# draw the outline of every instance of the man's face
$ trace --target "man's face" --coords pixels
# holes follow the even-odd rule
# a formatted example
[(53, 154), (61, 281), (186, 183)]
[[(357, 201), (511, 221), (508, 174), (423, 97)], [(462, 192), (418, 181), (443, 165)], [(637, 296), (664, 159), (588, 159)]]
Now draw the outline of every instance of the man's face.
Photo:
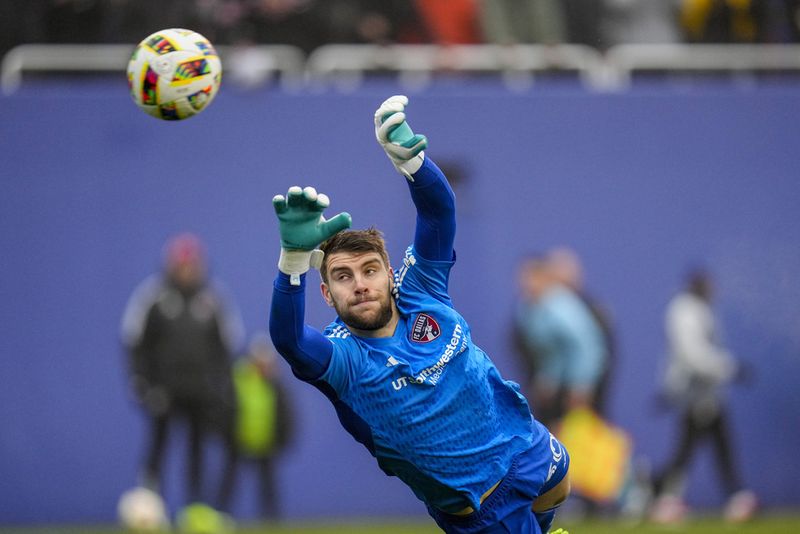
[(195, 261), (183, 261), (173, 265), (170, 267), (172, 279), (181, 287), (186, 288), (194, 288), (200, 286), (206, 278), (206, 271), (205, 264), (201, 261), (197, 260)]
[(395, 312), (395, 308), (391, 295), (393, 281), (390, 268), (377, 252), (357, 253), (338, 252), (330, 255), (327, 260), (327, 273), (328, 283), (321, 283), (321, 291), (328, 305), (333, 306), (341, 319), (348, 327), (364, 332), (374, 332), (389, 324)]
[(527, 300), (532, 301), (538, 300), (552, 285), (552, 280), (549, 272), (541, 261), (536, 260), (525, 263), (522, 267), (520, 273), (520, 286), (523, 297)]

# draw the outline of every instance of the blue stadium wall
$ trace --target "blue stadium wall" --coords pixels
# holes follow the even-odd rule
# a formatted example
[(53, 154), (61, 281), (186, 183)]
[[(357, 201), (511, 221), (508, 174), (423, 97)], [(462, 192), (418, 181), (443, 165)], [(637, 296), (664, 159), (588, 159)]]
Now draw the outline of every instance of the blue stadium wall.
[[(371, 113), (384, 98), (401, 90), (387, 82), (373, 83), (347, 95), (326, 91), (286, 94), (276, 90), (248, 93), (225, 88), (207, 112), (184, 123), (164, 123), (145, 116), (131, 104), (123, 83), (27, 85), (14, 96), (0, 98), (0, 325), (0, 523), (112, 522), (118, 495), (134, 484), (145, 435), (144, 421), (128, 393), (118, 331), (121, 312), (132, 287), (159, 266), (160, 248), (167, 237), (184, 229), (198, 233), (208, 242), (214, 275), (222, 279), (241, 308), (249, 333), (265, 328), (279, 246), (270, 198), (295, 184), (312, 184), (332, 197), (332, 211), (349, 210), (357, 227), (377, 225), (385, 230), (392, 255), (397, 259), (412, 237), (414, 214), (403, 182), (374, 141)], [(613, 312), (620, 352), (613, 379), (610, 416), (634, 437), (637, 456), (662, 466), (674, 440), (674, 417), (652, 409), (664, 349), (663, 308), (689, 265), (705, 265), (717, 276), (726, 343), (758, 371), (754, 384), (732, 389), (735, 450), (745, 480), (769, 507), (800, 506), (799, 467), (793, 459), (800, 448), (800, 283), (800, 181), (797, 170), (800, 129), (800, 85), (643, 85), (621, 94), (590, 93), (575, 86), (539, 86), (526, 93), (511, 93), (490, 82), (443, 82), (413, 94), (410, 115), (414, 129), (430, 137), (429, 156), (459, 175), (458, 262), (450, 278), (453, 300), (473, 326), (475, 341), (488, 351), (507, 378), (522, 377), (508, 336), (517, 261), (524, 253), (562, 244), (575, 248), (585, 261), (587, 286)], [(283, 366), (297, 409), (299, 434), (279, 470), (286, 517), (424, 516), (424, 507), (397, 480), (383, 476), (366, 452), (340, 429), (331, 406), (315, 389), (294, 380)], [(705, 449), (693, 463), (688, 499), (699, 507), (719, 506), (723, 498), (711, 455)], [(172, 511), (183, 501), (183, 439), (179, 432), (172, 446), (165, 489)], [(236, 498), (236, 515), (251, 518), (258, 500), (253, 473), (245, 468)], [(332, 318), (311, 283), (308, 321), (321, 327)]]

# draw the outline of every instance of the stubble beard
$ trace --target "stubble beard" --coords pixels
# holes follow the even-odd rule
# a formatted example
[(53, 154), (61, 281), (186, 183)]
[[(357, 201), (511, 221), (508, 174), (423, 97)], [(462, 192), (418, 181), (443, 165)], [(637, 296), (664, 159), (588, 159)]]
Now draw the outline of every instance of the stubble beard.
[(380, 307), (375, 314), (366, 317), (349, 311), (349, 308), (342, 307), (334, 300), (334, 308), (342, 321), (348, 326), (358, 330), (367, 331), (373, 331), (381, 329), (390, 322), (393, 313), (391, 297), (387, 294), (384, 299), (380, 299)]

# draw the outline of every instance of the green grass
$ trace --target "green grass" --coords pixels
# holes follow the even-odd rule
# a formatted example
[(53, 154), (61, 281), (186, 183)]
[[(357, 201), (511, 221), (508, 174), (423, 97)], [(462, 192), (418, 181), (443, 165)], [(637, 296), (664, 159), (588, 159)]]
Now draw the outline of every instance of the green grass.
[[(569, 529), (570, 534), (671, 534), (675, 533), (698, 534), (800, 534), (800, 515), (783, 515), (762, 517), (747, 523), (738, 525), (730, 525), (716, 519), (695, 519), (678, 526), (662, 526), (647, 524), (633, 524), (620, 521), (602, 520), (568, 523), (561, 522), (555, 525)], [(237, 534), (436, 534), (442, 532), (430, 521), (419, 522), (388, 520), (384, 522), (379, 521), (349, 522), (333, 521), (259, 525), (243, 525), (237, 530)], [(123, 530), (113, 527), (32, 527), (18, 528), (0, 527), (0, 534), (127, 534)]]

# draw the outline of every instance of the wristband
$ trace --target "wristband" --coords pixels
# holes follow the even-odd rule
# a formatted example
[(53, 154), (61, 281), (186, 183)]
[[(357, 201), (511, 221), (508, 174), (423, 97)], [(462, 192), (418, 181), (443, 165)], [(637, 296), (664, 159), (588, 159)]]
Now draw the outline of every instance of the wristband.
[(288, 250), (281, 247), (281, 253), (279, 258), (278, 267), (281, 272), (290, 276), (290, 284), (296, 286), (300, 286), (300, 275), (304, 274), (312, 267), (316, 269), (320, 268), (324, 254), (321, 250), (317, 249), (311, 250)]

